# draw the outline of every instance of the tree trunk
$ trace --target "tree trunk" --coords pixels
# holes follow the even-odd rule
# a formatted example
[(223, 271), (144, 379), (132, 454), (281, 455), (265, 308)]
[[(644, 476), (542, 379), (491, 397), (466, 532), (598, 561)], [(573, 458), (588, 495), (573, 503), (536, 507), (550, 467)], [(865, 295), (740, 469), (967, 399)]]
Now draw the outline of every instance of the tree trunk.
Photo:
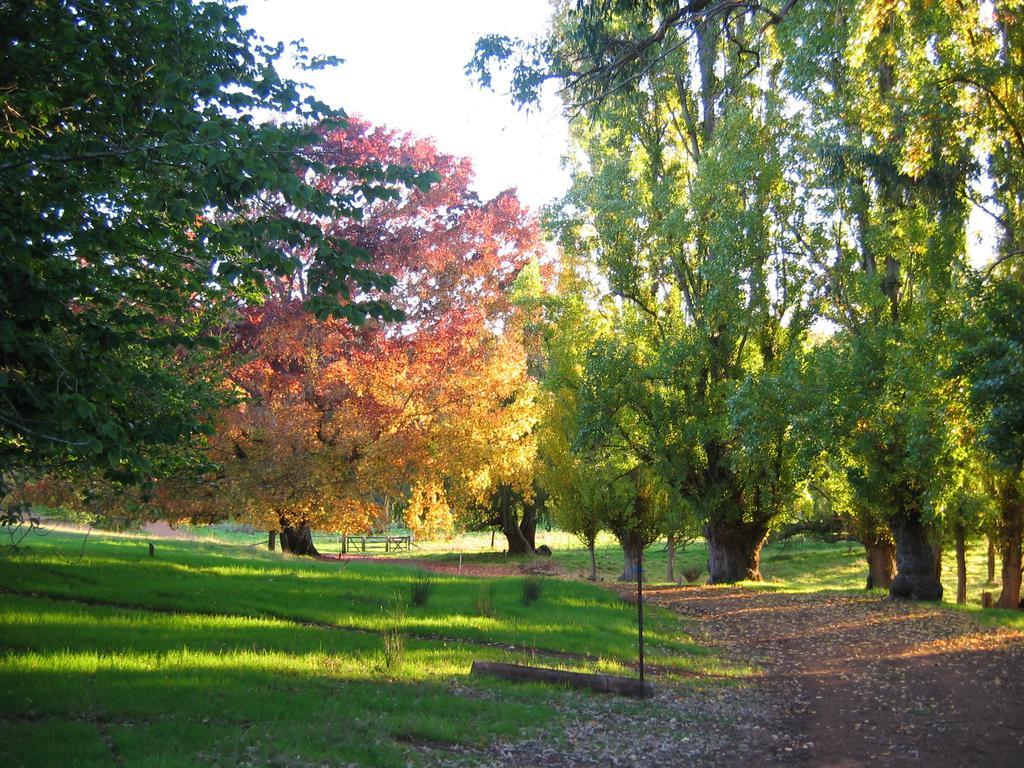
[(942, 574), (942, 544), (933, 544), (933, 559), (935, 570), (935, 578), (941, 582)]
[(511, 488), (503, 485), (498, 490), (499, 497), (498, 501), (502, 531), (508, 542), (508, 555), (534, 555), (535, 545), (536, 515), (532, 505), (523, 504), (523, 518), (520, 522), (515, 496)]
[(502, 530), (507, 540), (508, 548), (508, 554), (515, 555), (533, 555), (535, 550), (535, 527), (531, 529), (528, 525), (525, 529), (513, 512), (507, 519), (503, 517)]
[(522, 517), (519, 526), (520, 530), (530, 549), (531, 554), (536, 548), (536, 532), (538, 521), (538, 510), (534, 503), (524, 503), (523, 508)]
[(646, 542), (642, 542), (638, 541), (640, 535), (635, 532), (630, 532), (623, 534), (617, 533), (616, 536), (623, 551), (624, 559), (624, 569), (622, 573), (618, 578), (619, 581), (636, 581), (637, 577), (637, 569), (636, 554), (638, 550), (646, 547)]
[(718, 90), (718, 79), (715, 69), (717, 58), (719, 31), (716, 25), (708, 23), (699, 25), (696, 29), (697, 57), (701, 79), (700, 90), (702, 121), (702, 149), (706, 149), (710, 144), (714, 132), (716, 115), (715, 110), (715, 101)]
[(868, 572), (866, 589), (889, 589), (895, 576), (896, 570), (896, 548), (893, 542), (884, 537), (878, 537), (874, 541), (866, 542), (864, 545), (868, 562)]
[(927, 531), (917, 511), (905, 511), (890, 522), (891, 529), (896, 546), (897, 574), (890, 587), (890, 597), (902, 599), (921, 600), (941, 600), (943, 592), (941, 582), (937, 579), (934, 559), (934, 550), (928, 539)]
[(708, 522), (704, 530), (709, 556), (708, 562), (709, 584), (731, 583), (743, 580), (760, 581), (762, 577), (759, 571), (760, 552), (767, 535), (767, 526), (759, 523), (748, 523), (732, 521)]
[(268, 551), (275, 551), (276, 547), (277, 531), (272, 530), (268, 532)]
[(998, 537), (1000, 554), (1002, 562), (1002, 589), (996, 607), (1014, 609), (1021, 608), (1022, 564), (1022, 541), (1024, 541), (1024, 501), (1014, 480), (1009, 478), (1004, 483), (998, 495), (1000, 516)]
[(312, 556), (318, 556), (319, 552), (314, 545), (312, 538), (312, 532), (308, 523), (304, 522), (296, 526), (287, 525), (282, 519), (281, 525), (280, 540), (282, 551), (295, 555)]
[(596, 570), (596, 559), (595, 544), (594, 540), (587, 541), (587, 546), (589, 554), (590, 566), (590, 572), (588, 578), (591, 581), (596, 581), (597, 577)]
[(1019, 527), (1015, 532), (1005, 543), (1002, 561), (1002, 589), (996, 607), (1003, 608), (1018, 609), (1022, 607), (1021, 600), (1022, 574), (1022, 535)]
[(987, 536), (987, 542), (988, 546), (987, 551), (987, 584), (994, 584), (995, 580), (995, 562), (996, 558), (995, 553), (995, 545), (991, 536)]
[(630, 582), (635, 581), (637, 576), (637, 565), (635, 557), (635, 550), (625, 545), (623, 546), (624, 562), (624, 569), (618, 578), (619, 581)]
[(494, 676), (518, 682), (538, 682), (556, 686), (596, 691), (603, 693), (612, 693), (640, 698), (650, 698), (655, 691), (651, 682), (639, 680), (633, 677), (625, 677), (596, 673), (582, 673), (541, 667), (477, 660), (473, 660), (469, 674)]
[(957, 592), (956, 603), (962, 605), (967, 603), (967, 582), (966, 559), (965, 529), (962, 522), (957, 522), (954, 527), (955, 544), (957, 568)]
[(676, 538), (674, 534), (669, 534), (667, 538), (667, 555), (666, 580), (670, 583), (675, 582), (675, 569), (676, 551), (675, 546)]

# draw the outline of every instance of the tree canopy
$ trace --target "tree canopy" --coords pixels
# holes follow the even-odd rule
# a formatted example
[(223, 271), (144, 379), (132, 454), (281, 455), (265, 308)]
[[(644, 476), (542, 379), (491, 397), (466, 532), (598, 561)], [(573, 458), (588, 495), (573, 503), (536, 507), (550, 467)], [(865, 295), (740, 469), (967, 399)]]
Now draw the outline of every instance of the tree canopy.
[[(359, 218), (364, 207), (409, 185), (424, 186), (437, 177), (379, 163), (358, 163), (341, 188), (309, 184), (309, 174), (329, 171), (332, 162), (318, 151), (321, 122), (344, 121), (344, 114), (305, 94), (300, 84), (280, 76), (275, 68), (286, 48), (266, 45), (242, 25), (243, 7), (213, 2), (124, 3), (98, 1), (41, 3), (19, 0), (0, 7), (0, 177), (6, 196), (0, 215), (0, 456), (4, 468), (82, 465), (103, 470), (117, 479), (134, 480), (151, 472), (153, 462), (208, 428), (205, 417), (217, 403), (216, 373), (195, 350), (212, 345), (227, 312), (259, 299), (268, 276), (296, 271), (295, 247), (301, 245), (315, 257), (307, 271), (309, 308), (321, 317), (398, 317), (384, 301), (364, 294), (388, 288), (394, 281), (366, 267), (367, 252), (318, 226), (321, 218)], [(329, 65), (335, 60), (311, 57), (299, 46), (290, 52), (308, 69)]]
[[(480, 39), (466, 72), (487, 87), (498, 69), (509, 71), (512, 101), (531, 107), (546, 82), (556, 82), (573, 124), (573, 189), (555, 209), (552, 229), (587, 281), (612, 330), (594, 340), (579, 363), (571, 418), (561, 418), (560, 460), (612, 448), (632, 467), (656, 474), (704, 524), (712, 582), (758, 577), (757, 554), (767, 532), (809, 497), (836, 511), (861, 538), (875, 567), (868, 584), (890, 586), (894, 596), (933, 599), (941, 595), (937, 556), (947, 528), (962, 528), (966, 510), (976, 510), (985, 450), (1005, 469), (1005, 453), (1014, 443), (1012, 313), (1018, 309), (1020, 168), (1019, 3), (833, 2), (584, 1), (558, 4), (548, 34), (530, 41), (495, 34)], [(1004, 489), (998, 536), (1019, 584), (1020, 540), (1016, 497)], [(976, 272), (967, 243), (972, 214), (990, 218), (997, 237), (987, 266)], [(572, 337), (556, 331), (551, 354), (561, 355)]]

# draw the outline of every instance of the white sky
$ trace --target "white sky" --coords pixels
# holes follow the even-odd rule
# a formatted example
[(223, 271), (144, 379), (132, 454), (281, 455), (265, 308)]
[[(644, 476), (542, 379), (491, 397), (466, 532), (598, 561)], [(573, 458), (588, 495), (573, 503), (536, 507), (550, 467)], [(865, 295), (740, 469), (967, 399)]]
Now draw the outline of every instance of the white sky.
[(314, 73), (288, 73), (313, 84), (317, 98), (374, 122), (434, 140), (445, 153), (472, 158), (477, 176), (475, 188), (484, 200), (510, 187), (517, 188), (520, 199), (535, 210), (564, 193), (569, 181), (560, 161), (568, 146), (568, 128), (553, 97), (531, 115), (518, 111), (504, 93), (484, 91), (472, 84), (463, 69), (478, 37), (491, 33), (529, 38), (544, 32), (550, 13), (547, 0), (393, 0), (385, 5), (363, 0), (249, 0), (245, 22), (270, 42), (304, 39), (312, 54), (333, 54), (346, 59), (340, 68)]

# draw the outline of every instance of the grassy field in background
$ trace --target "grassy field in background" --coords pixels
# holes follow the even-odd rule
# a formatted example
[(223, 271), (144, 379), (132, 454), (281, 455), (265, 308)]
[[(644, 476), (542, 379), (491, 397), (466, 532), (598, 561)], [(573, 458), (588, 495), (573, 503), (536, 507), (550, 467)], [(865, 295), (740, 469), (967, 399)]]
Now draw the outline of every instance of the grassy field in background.
[[(832, 544), (795, 538), (787, 544), (769, 543), (762, 550), (761, 571), (766, 583), (802, 591), (839, 590), (856, 590), (864, 587), (867, 569), (863, 548), (859, 544), (842, 542)], [(456, 562), (461, 552), (464, 563), (497, 563), (505, 561), (503, 536), (498, 535), (492, 549), (490, 533), (468, 533), (446, 542), (421, 542), (411, 557)], [(537, 531), (537, 545), (546, 544), (552, 548), (554, 561), (572, 575), (584, 578), (589, 571), (589, 555), (577, 538), (560, 531)], [(599, 536), (596, 551), (599, 580), (614, 581), (623, 570), (622, 550), (612, 534), (604, 533)], [(968, 554), (968, 591), (979, 594), (983, 589), (992, 590), (992, 585), (986, 585), (986, 552), (981, 542), (971, 545)], [(699, 573), (698, 582), (706, 579), (707, 550), (701, 539), (689, 545), (676, 556), (676, 576), (691, 569)], [(667, 556), (664, 540), (651, 545), (645, 552), (646, 580), (651, 583), (663, 583), (666, 578)], [(951, 550), (944, 553), (943, 581), (947, 591), (955, 595), (955, 555)]]
[[(159, 539), (151, 558), (144, 537), (92, 534), (82, 550), (83, 534), (54, 533), (25, 540), (28, 547), (0, 559), (0, 697), (7, 732), (0, 742), (0, 764), (7, 766), (126, 765), (137, 766), (345, 764), (395, 766), (414, 763), (423, 747), (456, 743), (476, 747), (542, 727), (556, 734), (559, 713), (580, 694), (532, 685), (513, 685), (467, 676), (473, 659), (534, 663), (576, 670), (626, 672), (635, 654), (634, 610), (604, 588), (568, 580), (545, 580), (539, 600), (524, 606), (522, 578), (476, 579), (431, 575), (427, 604), (411, 605), (413, 583), (426, 577), (416, 568), (379, 561), (334, 563), (296, 559), (243, 546)], [(747, 675), (749, 669), (728, 665), (688, 639), (675, 615), (654, 609), (648, 613), (648, 658), (674, 677)], [(399, 636), (404, 649), (390, 664), (384, 652), (384, 637)]]
[[(761, 570), (764, 582), (746, 584), (751, 587), (803, 592), (832, 591), (863, 592), (866, 580), (867, 566), (863, 549), (859, 544), (846, 542), (830, 544), (796, 537), (788, 543), (768, 543), (762, 551)], [(493, 539), (489, 531), (460, 534), (447, 541), (418, 542), (411, 553), (387, 556), (397, 561), (409, 558), (457, 562), (461, 559), (466, 564), (489, 564), (506, 563), (504, 538), (499, 532)], [(996, 584), (987, 583), (987, 552), (982, 541), (969, 543), (967, 555), (968, 604), (956, 609), (974, 612), (983, 623), (1024, 629), (1024, 611), (981, 610), (980, 601), (983, 590), (999, 593), (997, 564)], [(589, 554), (577, 538), (566, 532), (538, 530), (536, 543), (551, 546), (555, 563), (569, 575), (582, 579), (589, 573)], [(622, 551), (612, 534), (602, 533), (597, 544), (596, 553), (599, 581), (615, 581), (623, 569)], [(258, 546), (265, 545), (266, 535), (261, 532), (241, 533), (236, 526), (214, 526), (207, 528), (188, 529), (190, 533), (216, 541), (227, 541)], [(688, 570), (698, 574), (696, 582), (701, 584), (706, 578), (707, 549), (702, 540), (696, 540), (677, 555), (676, 578)], [(652, 584), (666, 583), (667, 555), (664, 542), (657, 542), (645, 551), (645, 580)], [(956, 595), (956, 565), (954, 551), (949, 547), (943, 554), (942, 578), (946, 604), (952, 605)], [(316, 538), (320, 550), (331, 555), (340, 551), (337, 534), (322, 534)]]

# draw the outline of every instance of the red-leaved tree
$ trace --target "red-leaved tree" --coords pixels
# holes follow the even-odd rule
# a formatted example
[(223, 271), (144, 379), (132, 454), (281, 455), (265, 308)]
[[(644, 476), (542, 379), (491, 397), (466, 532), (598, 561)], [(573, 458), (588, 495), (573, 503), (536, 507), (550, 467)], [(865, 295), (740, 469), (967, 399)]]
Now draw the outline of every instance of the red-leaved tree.
[[(327, 234), (346, 240), (364, 251), (368, 266), (393, 276), (396, 286), (384, 296), (352, 279), (345, 299), (386, 301), (404, 314), (404, 320), (387, 323), (372, 321), (358, 327), (342, 319), (314, 319), (305, 303), (312, 254), (302, 254), (305, 268), (273, 282), (271, 301), (245, 310), (226, 360), (239, 401), (221, 415), (209, 452), (219, 468), (199, 482), (166, 481), (160, 493), (164, 504), (182, 517), (217, 519), (228, 514), (280, 533), (284, 550), (313, 555), (312, 528), (354, 532), (368, 529), (387, 517), (389, 500), (400, 499), (409, 525), (424, 535), (450, 530), (459, 511), (484, 502), (500, 485), (530, 493), (536, 450), (533, 434), (538, 407), (509, 290), (524, 264), (541, 257), (538, 227), (511, 191), (484, 202), (471, 190), (472, 170), (469, 161), (438, 152), (432, 143), (352, 119), (346, 127), (328, 133), (320, 150), (331, 167), (404, 166), (441, 175), (438, 184), (354, 209), (350, 218), (319, 222)], [(317, 177), (316, 184), (339, 187), (356, 181), (341, 174)]]

